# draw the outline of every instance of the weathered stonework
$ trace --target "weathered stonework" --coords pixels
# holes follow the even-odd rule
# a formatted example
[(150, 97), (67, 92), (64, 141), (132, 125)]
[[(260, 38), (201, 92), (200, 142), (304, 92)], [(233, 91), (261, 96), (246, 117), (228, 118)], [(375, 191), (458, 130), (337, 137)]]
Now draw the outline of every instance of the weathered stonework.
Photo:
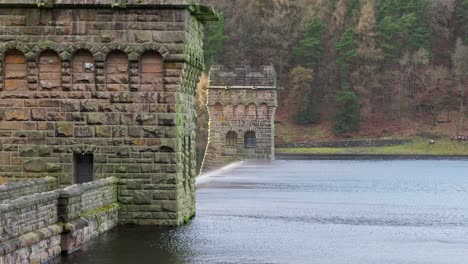
[[(67, 254), (79, 249), (82, 244), (118, 225), (118, 211), (120, 206), (117, 201), (118, 180), (114, 178), (108, 178), (52, 191), (26, 195), (13, 199), (4, 200), (0, 205), (0, 263), (10, 264), (17, 263), (45, 263), (63, 253)], [(46, 178), (42, 180), (26, 181), (22, 183), (5, 184), (4, 189), (0, 189), (0, 194), (16, 194), (43, 190), (55, 181), (51, 178)], [(37, 184), (42, 187), (35, 188), (30, 185)]]
[(158, 0), (119, 2), (104, 0), (91, 2), (70, 0), (43, 1), (1, 0), (0, 8), (0, 175), (15, 180), (52, 176), (57, 178), (61, 186), (74, 184), (74, 154), (93, 154), (93, 168), (94, 180), (113, 176), (120, 179), (119, 200), (121, 204), (120, 224), (180, 225), (195, 214), (195, 198), (194, 97), (196, 85), (203, 63), (202, 41), (204, 21), (213, 18), (213, 11), (184, 0)]
[(266, 66), (259, 70), (244, 67), (231, 70), (220, 67), (213, 67), (210, 73), (207, 97), (207, 104), (209, 116), (209, 136), (207, 148), (202, 167), (203, 172), (215, 169), (234, 161), (249, 159), (274, 160), (274, 121), (277, 105), (276, 73), (272, 66)]

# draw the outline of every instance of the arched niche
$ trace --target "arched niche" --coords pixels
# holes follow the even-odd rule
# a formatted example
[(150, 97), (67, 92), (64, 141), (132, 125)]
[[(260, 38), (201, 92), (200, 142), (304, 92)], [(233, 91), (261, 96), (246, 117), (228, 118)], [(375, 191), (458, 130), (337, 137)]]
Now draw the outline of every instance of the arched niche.
[(72, 60), (72, 90), (77, 91), (95, 91), (95, 61), (93, 56), (91, 52), (83, 49), (81, 49), (76, 51), (73, 55)]
[(5, 53), (4, 62), (5, 69), (4, 72), (4, 91), (28, 91), (27, 84), (27, 68), (26, 59), (24, 55), (21, 51), (14, 49), (15, 50), (10, 50)]
[(38, 60), (39, 78), (39, 88), (42, 90), (61, 90), (61, 59), (59, 55), (55, 51), (51, 50), (46, 50), (40, 53)]
[(143, 53), (140, 59), (140, 91), (151, 91), (160, 92), (164, 91), (163, 77), (163, 57), (156, 51), (147, 51)]
[(129, 82), (129, 63), (127, 54), (122, 51), (118, 50), (114, 50), (109, 53), (106, 59), (105, 67), (106, 71), (106, 87), (108, 91), (127, 91)]
[(235, 108), (235, 116), (240, 118), (244, 117), (245, 113), (245, 105), (241, 104), (238, 104)]
[(248, 112), (247, 113), (249, 117), (256, 118), (257, 114), (257, 108), (255, 104), (253, 103), (252, 103), (248, 105), (248, 110), (247, 110)]
[(264, 103), (260, 105), (258, 111), (258, 116), (262, 118), (264, 118), (268, 116), (268, 105)]
[(231, 104), (226, 104), (225, 108), (224, 106), (224, 110), (223, 112), (225, 117), (229, 117), (233, 116), (234, 112), (233, 105)]

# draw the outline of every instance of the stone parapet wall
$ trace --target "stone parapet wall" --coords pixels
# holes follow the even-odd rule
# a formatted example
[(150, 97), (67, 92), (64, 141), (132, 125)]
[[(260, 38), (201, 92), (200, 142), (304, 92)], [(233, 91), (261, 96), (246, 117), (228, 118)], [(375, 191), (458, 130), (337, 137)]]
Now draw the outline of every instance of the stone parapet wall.
[(118, 181), (115, 177), (78, 185), (74, 185), (61, 190), (58, 200), (58, 212), (59, 220), (64, 223), (64, 231), (62, 234), (61, 243), (62, 251), (66, 253), (70, 253), (80, 248), (82, 244), (118, 225), (118, 211), (120, 206), (117, 201), (118, 187)]
[(33, 180), (17, 182), (4, 184), (5, 185), (0, 185), (0, 203), (4, 203), (8, 200), (13, 200), (23, 196), (55, 190), (57, 187), (57, 179), (50, 177), (44, 177), (46, 178), (41, 178)]
[(31, 195), (26, 196), (0, 204), (0, 241), (6, 241), (37, 230), (57, 223), (58, 221), (57, 209), (58, 193), (54, 191), (53, 192), (49, 192)]
[[(118, 189), (118, 180), (114, 177), (84, 184), (71, 186), (64, 189), (24, 196), (14, 200), (7, 200), (0, 204), (0, 263), (42, 263), (58, 256), (62, 253), (70, 253), (80, 248), (82, 244), (99, 235), (117, 226), (119, 205), (117, 201)], [(30, 181), (23, 184), (31, 183), (36, 181)]]
[(380, 147), (400, 145), (404, 144), (408, 144), (412, 142), (411, 140), (403, 139), (358, 139), (354, 140), (349, 140), (327, 141), (308, 142), (286, 143), (276, 144), (276, 148), (340, 148), (363, 147)]
[(117, 187), (118, 180), (115, 178), (108, 178), (92, 182), (70, 186), (59, 191), (58, 208), (59, 220), (64, 223), (73, 221), (79, 218), (83, 215), (90, 214), (88, 213), (110, 205), (117, 203), (117, 193), (118, 195)]

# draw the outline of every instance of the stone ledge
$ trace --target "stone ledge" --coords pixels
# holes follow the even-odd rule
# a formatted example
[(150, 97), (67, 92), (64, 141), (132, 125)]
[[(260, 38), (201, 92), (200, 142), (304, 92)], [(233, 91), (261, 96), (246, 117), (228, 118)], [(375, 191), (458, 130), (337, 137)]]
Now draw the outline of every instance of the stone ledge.
[(88, 191), (101, 188), (107, 186), (111, 185), (118, 184), (118, 179), (114, 177), (104, 179), (95, 181), (82, 184), (74, 185), (68, 187), (64, 189), (59, 191), (59, 197), (62, 198), (68, 198), (80, 196), (84, 193)]
[(30, 206), (35, 205), (39, 203), (52, 201), (53, 200), (57, 200), (59, 196), (59, 192), (57, 191), (50, 191), (52, 192), (48, 192), (30, 195), (24, 196), (20, 198), (13, 200), (7, 202), (9, 203), (1, 204), (0, 205), (0, 212), (3, 213), (18, 209), (21, 209)]
[(25, 181), (19, 182), (9, 183), (2, 185), (0, 185), (0, 192), (3, 192), (15, 190), (25, 188), (37, 186), (39, 184), (57, 184), (57, 179), (53, 177), (46, 177), (44, 178), (40, 178), (36, 180)]
[(63, 226), (60, 224), (56, 224), (25, 234), (13, 239), (0, 243), (0, 256), (4, 256), (17, 250), (23, 248), (30, 246), (42, 240), (44, 240), (56, 235), (59, 235), (63, 230)]

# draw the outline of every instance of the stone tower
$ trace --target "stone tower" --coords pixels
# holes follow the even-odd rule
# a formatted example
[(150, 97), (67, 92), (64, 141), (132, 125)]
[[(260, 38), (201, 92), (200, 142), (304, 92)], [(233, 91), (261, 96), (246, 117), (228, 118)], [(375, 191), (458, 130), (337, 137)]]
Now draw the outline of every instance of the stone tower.
[(195, 88), (203, 65), (202, 32), (204, 21), (216, 18), (211, 8), (194, 5), (189, 0), (99, 1), (69, 0), (2, 0), (0, 7), (0, 175), (12, 181), (49, 176), (57, 177), (61, 186), (114, 176), (119, 179), (120, 222), (124, 224), (159, 225), (179, 225), (195, 214), (195, 194), (194, 101)]
[(207, 104), (209, 116), (209, 138), (202, 168), (203, 173), (215, 169), (234, 161), (249, 159), (274, 160), (274, 122), (277, 105), (277, 97), (276, 74), (273, 66), (265, 66), (260, 69), (254, 69), (247, 67), (228, 69), (221, 67), (213, 67), (210, 72), (207, 96)]

